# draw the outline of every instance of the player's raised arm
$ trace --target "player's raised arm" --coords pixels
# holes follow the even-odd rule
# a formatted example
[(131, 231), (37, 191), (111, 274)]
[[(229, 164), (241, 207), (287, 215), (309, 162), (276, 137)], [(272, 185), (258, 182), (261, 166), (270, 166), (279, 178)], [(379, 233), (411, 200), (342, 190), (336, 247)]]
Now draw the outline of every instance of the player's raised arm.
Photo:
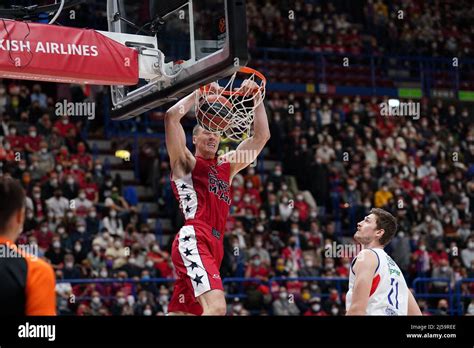
[(167, 111), (165, 115), (165, 129), (167, 150), (170, 158), (170, 165), (173, 172), (173, 176), (178, 177), (182, 176), (191, 170), (194, 159), (194, 157), (186, 146), (186, 138), (184, 130), (181, 124), (181, 119), (191, 108), (195, 102), (195, 91), (178, 102)]
[(377, 267), (378, 262), (377, 257), (374, 252), (366, 249), (361, 251), (358, 256), (353, 269), (355, 276), (351, 306), (345, 315), (366, 315), (366, 311), (369, 299), (372, 281)]
[[(255, 161), (269, 139), (270, 137), (270, 133), (267, 114), (262, 100), (255, 109), (254, 122), (254, 132), (253, 136), (248, 138), (241, 143), (239, 145), (236, 150), (223, 155), (223, 159), (228, 160), (231, 164), (231, 171), (230, 176), (231, 178), (240, 171)], [(243, 92), (259, 88), (255, 82), (246, 79), (242, 84), (240, 88)], [(261, 95), (256, 97), (256, 103), (258, 103)]]

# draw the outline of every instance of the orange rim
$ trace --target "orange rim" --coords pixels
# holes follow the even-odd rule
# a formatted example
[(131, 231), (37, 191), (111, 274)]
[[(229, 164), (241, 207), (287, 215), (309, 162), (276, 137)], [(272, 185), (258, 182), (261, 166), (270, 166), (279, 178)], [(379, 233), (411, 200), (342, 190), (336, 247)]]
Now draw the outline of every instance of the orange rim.
[[(243, 67), (241, 68), (240, 68), (239, 72), (251, 75), (255, 75), (262, 81), (260, 86), (258, 88), (262, 93), (265, 89), (266, 82), (266, 78), (263, 74), (256, 70), (252, 68), (248, 67)], [(225, 90), (220, 94), (223, 95), (230, 96), (235, 95), (239, 95), (243, 96), (247, 95), (238, 91), (229, 91)], [(206, 92), (210, 89), (209, 85), (205, 85), (205, 86), (200, 87), (201, 90)]]

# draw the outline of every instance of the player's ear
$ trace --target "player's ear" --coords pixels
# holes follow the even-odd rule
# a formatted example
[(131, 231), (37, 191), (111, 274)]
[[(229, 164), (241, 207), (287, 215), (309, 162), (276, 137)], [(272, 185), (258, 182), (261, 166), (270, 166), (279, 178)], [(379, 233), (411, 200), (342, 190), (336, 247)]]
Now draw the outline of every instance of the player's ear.
[(376, 231), (376, 238), (377, 236), (379, 240), (381, 239), (385, 232), (385, 230), (384, 229), (380, 229)]

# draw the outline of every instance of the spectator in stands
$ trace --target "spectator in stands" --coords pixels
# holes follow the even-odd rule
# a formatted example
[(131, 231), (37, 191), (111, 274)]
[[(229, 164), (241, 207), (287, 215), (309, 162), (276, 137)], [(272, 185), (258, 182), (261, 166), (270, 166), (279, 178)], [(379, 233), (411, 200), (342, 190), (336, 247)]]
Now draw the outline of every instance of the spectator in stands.
[(440, 299), (438, 302), (437, 311), (434, 313), (435, 315), (446, 316), (450, 313), (448, 313), (449, 306), (448, 301), (445, 299)]
[(449, 266), (449, 261), (446, 259), (440, 259), (438, 265), (434, 266), (431, 274), (432, 278), (440, 278), (448, 280), (448, 282), (436, 281), (433, 282), (433, 287), (436, 292), (447, 292), (447, 288), (454, 282), (454, 275), (452, 267)]
[(467, 248), (461, 251), (461, 256), (464, 266), (467, 268), (471, 267), (472, 264), (474, 260), (474, 236), (471, 236), (467, 241)]
[(79, 267), (75, 264), (75, 260), (73, 255), (71, 254), (66, 254), (64, 257), (64, 266), (63, 270), (64, 278), (67, 279), (80, 279), (81, 277), (81, 273)]
[(47, 206), (49, 210), (53, 212), (55, 217), (57, 218), (61, 218), (65, 215), (66, 211), (69, 207), (69, 203), (67, 199), (66, 198), (62, 196), (62, 192), (59, 188), (54, 191), (54, 196), (47, 200), (46, 201)]
[(117, 215), (117, 211), (112, 207), (109, 211), (108, 215), (105, 216), (102, 220), (102, 224), (103, 226), (111, 235), (116, 236), (123, 237), (124, 233), (122, 221)]
[(261, 236), (255, 236), (254, 241), (254, 245), (253, 247), (249, 249), (248, 254), (249, 252), (249, 257), (252, 258), (256, 255), (258, 255), (261, 263), (268, 266), (271, 264), (270, 254), (268, 252), (263, 246), (263, 241)]
[(448, 264), (449, 260), (449, 256), (446, 252), (446, 248), (443, 241), (439, 240), (436, 244), (436, 250), (430, 253), (430, 255), (432, 267), (436, 267), (440, 265), (440, 260), (445, 260)]
[(130, 208), (128, 204), (124, 198), (119, 193), (118, 188), (114, 186), (111, 191), (111, 195), (105, 199), (105, 206), (112, 209), (122, 216), (124, 215), (122, 214), (128, 212)]
[(61, 245), (60, 237), (56, 236), (54, 236), (51, 244), (48, 250), (46, 251), (45, 256), (51, 263), (54, 269), (62, 268), (64, 260), (65, 255), (65, 251)]
[(327, 316), (328, 314), (322, 309), (321, 302), (321, 298), (319, 297), (314, 297), (309, 301), (310, 307), (304, 314), (304, 316)]
[(76, 215), (84, 219), (88, 214), (88, 212), (92, 209), (93, 205), (93, 202), (87, 199), (85, 191), (82, 189), (80, 189), (77, 197), (73, 199), (72, 203), (73, 202)]
[(289, 297), (288, 293), (286, 288), (282, 286), (279, 290), (278, 297), (272, 304), (273, 310), (273, 314), (278, 316), (282, 316), (299, 315), (300, 312), (294, 301), (294, 297)]

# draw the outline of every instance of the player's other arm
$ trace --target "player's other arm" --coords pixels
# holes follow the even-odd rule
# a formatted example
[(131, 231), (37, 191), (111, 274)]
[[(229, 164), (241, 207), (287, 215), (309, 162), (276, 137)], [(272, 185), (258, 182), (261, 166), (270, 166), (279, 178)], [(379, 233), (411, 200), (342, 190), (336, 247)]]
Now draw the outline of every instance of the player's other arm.
[(422, 314), (422, 313), (411, 291), (409, 289), (408, 292), (408, 310), (407, 314), (411, 316), (411, 315), (416, 316), (421, 316)]
[(191, 108), (195, 102), (195, 91), (178, 102), (167, 111), (165, 115), (165, 134), (167, 150), (169, 155), (171, 168), (175, 177), (183, 176), (191, 170), (194, 159), (194, 157), (186, 146), (186, 139), (184, 130), (181, 124), (181, 119)]
[(355, 278), (351, 306), (345, 315), (366, 315), (366, 311), (371, 289), (372, 282), (378, 263), (377, 257), (374, 252), (368, 250), (364, 250), (359, 253), (353, 269), (355, 274)]
[[(255, 161), (267, 142), (270, 138), (270, 133), (267, 114), (264, 106), (263, 101), (255, 108), (254, 123), (254, 132), (253, 136), (248, 138), (241, 143), (239, 145), (236, 150), (223, 155), (223, 159), (229, 161), (231, 165), (231, 178), (240, 171)], [(253, 89), (256, 85), (255, 83), (247, 80), (249, 85), (243, 85), (242, 89)], [(257, 99), (262, 97), (260, 95)]]

